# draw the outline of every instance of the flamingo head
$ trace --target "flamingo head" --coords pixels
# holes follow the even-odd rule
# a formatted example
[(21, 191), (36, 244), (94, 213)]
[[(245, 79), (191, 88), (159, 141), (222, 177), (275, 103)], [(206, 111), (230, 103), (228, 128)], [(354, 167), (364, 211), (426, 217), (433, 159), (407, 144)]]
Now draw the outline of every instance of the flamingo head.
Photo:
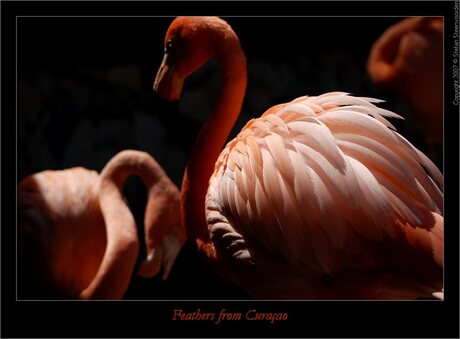
[(151, 277), (157, 275), (163, 266), (163, 281), (167, 278), (179, 252), (186, 240), (185, 229), (182, 222), (180, 210), (180, 203), (179, 192), (176, 186), (168, 182), (168, 188), (163, 187), (162, 194), (157, 196), (153, 193), (147, 204), (144, 225), (145, 223), (145, 234), (147, 249), (147, 256), (137, 274), (144, 277)]
[(165, 36), (164, 49), (164, 57), (156, 76), (153, 88), (163, 98), (169, 100), (179, 100), (184, 80), (191, 74), (203, 65), (214, 56), (219, 57), (225, 49), (234, 39), (236, 35), (228, 24), (222, 19), (215, 17), (177, 17), (171, 24)]

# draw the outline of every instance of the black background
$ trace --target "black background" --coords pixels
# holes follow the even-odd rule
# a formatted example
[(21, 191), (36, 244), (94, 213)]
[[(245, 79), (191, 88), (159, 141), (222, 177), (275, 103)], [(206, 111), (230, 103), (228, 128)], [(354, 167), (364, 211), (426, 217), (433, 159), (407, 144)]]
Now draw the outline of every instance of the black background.
[[(256, 2), (252, 10), (247, 3), (135, 2), (16, 3), (2, 2), (2, 317), (2, 336), (119, 337), (295, 336), (299, 337), (388, 336), (442, 337), (439, 332), (444, 329), (452, 336), (458, 336), (458, 244), (458, 229), (448, 229), (448, 225), (458, 225), (458, 208), (450, 215), (446, 205), (446, 249), (455, 255), (446, 259), (446, 275), (454, 289), (444, 302), (421, 301), (411, 302), (268, 302), (254, 301), (242, 290), (218, 278), (199, 259), (192, 243), (187, 243), (179, 255), (168, 280), (139, 278), (135, 276), (123, 302), (68, 302), (16, 301), (14, 259), (14, 186), (25, 176), (43, 170), (82, 166), (100, 171), (112, 156), (123, 149), (140, 149), (152, 154), (178, 186), (195, 136), (211, 108), (218, 89), (217, 65), (213, 62), (186, 81), (181, 103), (165, 103), (152, 90), (153, 79), (162, 58), (164, 32), (175, 15), (220, 15), (230, 23), (239, 37), (248, 61), (248, 88), (241, 115), (232, 136), (252, 117), (258, 116), (271, 106), (304, 95), (314, 95), (338, 90), (387, 100), (381, 105), (403, 115), (407, 120), (394, 122), (399, 131), (423, 151), (423, 133), (402, 98), (378, 91), (366, 74), (365, 64), (372, 44), (388, 26), (410, 15), (446, 15), (446, 67), (450, 66), (453, 2), (321, 2)], [(171, 322), (173, 310), (178, 309), (218, 312), (222, 309), (243, 313), (252, 308), (268, 312), (289, 312), (289, 320), (272, 325), (264, 322), (236, 322), (217, 326), (209, 322)], [(126, 186), (126, 194), (140, 225), (146, 194), (139, 182), (132, 178)], [(444, 166), (446, 187), (458, 178), (458, 145), (445, 145), (446, 160)], [(458, 127), (457, 107), (452, 107), (451, 74), (446, 70), (446, 126)], [(27, 326), (12, 326), (12, 317), (20, 317)], [(447, 321), (447, 309), (453, 306), (451, 313), (457, 324)], [(443, 171), (443, 157), (439, 153), (435, 162)], [(446, 188), (446, 202), (457, 197)], [(458, 131), (446, 130), (446, 136), (458, 137)], [(370, 325), (370, 332), (361, 327), (364, 322)], [(14, 63), (17, 46), (17, 73)], [(428, 318), (423, 326), (415, 324)], [(12, 218), (5, 223), (5, 213)]]

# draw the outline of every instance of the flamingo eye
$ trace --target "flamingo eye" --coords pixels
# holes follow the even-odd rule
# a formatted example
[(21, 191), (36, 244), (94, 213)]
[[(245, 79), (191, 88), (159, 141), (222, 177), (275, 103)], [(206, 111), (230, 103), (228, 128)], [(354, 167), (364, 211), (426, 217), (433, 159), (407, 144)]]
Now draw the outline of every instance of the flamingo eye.
[(173, 41), (174, 40), (170, 39), (166, 42), (165, 50), (165, 54), (166, 53), (170, 52), (173, 47)]

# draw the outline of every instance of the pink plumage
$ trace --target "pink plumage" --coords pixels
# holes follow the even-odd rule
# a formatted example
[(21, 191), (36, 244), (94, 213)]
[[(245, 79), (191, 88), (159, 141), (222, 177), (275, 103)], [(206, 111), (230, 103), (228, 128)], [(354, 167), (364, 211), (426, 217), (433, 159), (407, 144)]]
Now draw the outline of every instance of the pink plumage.
[(303, 97), (280, 106), (259, 118), (251, 120), (234, 140), (229, 142), (219, 157), (209, 185), (206, 201), (208, 226), (213, 239), (235, 236), (234, 243), (229, 244), (230, 251), (237, 248), (233, 254), (237, 261), (240, 257), (250, 261), (255, 259), (248, 244), (257, 239), (261, 251), (267, 251), (280, 256), (287, 266), (314, 274), (323, 273), (334, 275), (346, 269), (373, 268), (380, 260), (372, 250), (373, 242), (396, 242), (406, 237), (405, 228), (410, 226), (415, 232), (425, 230), (430, 223), (434, 227), (425, 234), (441, 266), (443, 253), (442, 210), (442, 175), (428, 158), (421, 156), (419, 151), (394, 130), (389, 129), (384, 116), (397, 116), (374, 105), (372, 99), (352, 97), (344, 93), (329, 93), (316, 97)]

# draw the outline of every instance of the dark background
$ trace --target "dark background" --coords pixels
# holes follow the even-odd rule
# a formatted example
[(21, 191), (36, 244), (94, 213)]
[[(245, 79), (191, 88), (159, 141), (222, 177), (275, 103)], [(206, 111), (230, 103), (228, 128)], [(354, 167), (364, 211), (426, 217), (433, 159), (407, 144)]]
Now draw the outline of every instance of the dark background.
[[(181, 103), (169, 103), (162, 100), (152, 90), (153, 80), (162, 58), (164, 33), (173, 18), (162, 14), (177, 13), (169, 4), (168, 10), (151, 4), (146, 11), (131, 9), (125, 12), (121, 6), (109, 9), (113, 2), (83, 12), (103, 17), (17, 17), (17, 183), (27, 175), (47, 169), (59, 169), (81, 166), (100, 171), (109, 159), (122, 149), (137, 149), (149, 152), (162, 166), (176, 184), (180, 185), (187, 158), (201, 124), (211, 109), (218, 90), (219, 77), (216, 63), (212, 62), (185, 82)], [(365, 66), (371, 46), (384, 30), (407, 15), (421, 14), (419, 5), (405, 3), (405, 10), (397, 10), (398, 16), (388, 16), (386, 4), (370, 11), (374, 15), (387, 14), (383, 17), (358, 16), (346, 17), (286, 17), (224, 16), (239, 37), (248, 62), (248, 88), (241, 115), (232, 136), (251, 118), (260, 115), (271, 106), (304, 95), (316, 95), (330, 91), (345, 91), (355, 95), (386, 99), (382, 106), (406, 117), (405, 121), (392, 121), (400, 132), (424, 152), (423, 136), (402, 98), (379, 91), (368, 78)], [(207, 304), (205, 300), (251, 299), (243, 290), (220, 279), (200, 260), (192, 243), (188, 242), (179, 255), (168, 279), (163, 282), (160, 277), (145, 279), (135, 276), (124, 298), (134, 300), (175, 300), (167, 303), (147, 303), (147, 314), (134, 316), (133, 325), (143, 329), (142, 336), (159, 336), (138, 324), (146, 321), (159, 322), (172, 332), (161, 335), (212, 336), (223, 331), (203, 324), (192, 324), (185, 330), (169, 319), (173, 308), (195, 309), (200, 308), (247, 310), (253, 305), (265, 311), (290, 311), (290, 322), (281, 325), (303, 324), (310, 317), (309, 325), (300, 336), (341, 335), (337, 328), (331, 325), (326, 334), (320, 333), (314, 319), (330, 316), (330, 311), (326, 304), (273, 304), (222, 302)], [(130, 179), (126, 186), (126, 195), (141, 228), (145, 191), (138, 180)], [(35, 330), (48, 335), (85, 336), (86, 331), (61, 315), (60, 320), (71, 326), (66, 332), (59, 332), (49, 327)], [(112, 330), (102, 330), (102, 336), (139, 336), (138, 332), (127, 332), (124, 325), (108, 320)], [(92, 324), (97, 324), (96, 320), (87, 319), (85, 303), (66, 303), (69, 308)], [(294, 336), (277, 328), (254, 324), (254, 328), (269, 336), (277, 335)], [(139, 304), (110, 303), (111, 314), (125, 311)], [(110, 13), (123, 16), (132, 12), (141, 15), (163, 15), (158, 17), (105, 17)], [(94, 317), (105, 311), (105, 305), (95, 303), (90, 312)], [(41, 305), (30, 303), (30, 315), (39, 312)], [(382, 303), (381, 312), (392, 312), (394, 308)], [(227, 335), (241, 335), (234, 328), (227, 328)], [(382, 324), (382, 336), (394, 333)], [(442, 171), (442, 154), (435, 160)], [(62, 9), (65, 14), (73, 15), (72, 10)], [(213, 14), (227, 12), (214, 8)], [(298, 14), (310, 15), (308, 8)], [(21, 310), (21, 303), (16, 303), (14, 309)], [(23, 328), (18, 333), (27, 334), (27, 329)], [(196, 329), (210, 331), (197, 334)], [(198, 14), (196, 7), (188, 12)], [(35, 10), (45, 16), (47, 11)], [(327, 7), (323, 6), (322, 13), (327, 13)], [(348, 8), (343, 14), (354, 12)], [(53, 310), (59, 306), (51, 302)], [(345, 329), (343, 320), (338, 322)], [(342, 15), (339, 9), (334, 15)], [(299, 313), (306, 308), (307, 314)]]

